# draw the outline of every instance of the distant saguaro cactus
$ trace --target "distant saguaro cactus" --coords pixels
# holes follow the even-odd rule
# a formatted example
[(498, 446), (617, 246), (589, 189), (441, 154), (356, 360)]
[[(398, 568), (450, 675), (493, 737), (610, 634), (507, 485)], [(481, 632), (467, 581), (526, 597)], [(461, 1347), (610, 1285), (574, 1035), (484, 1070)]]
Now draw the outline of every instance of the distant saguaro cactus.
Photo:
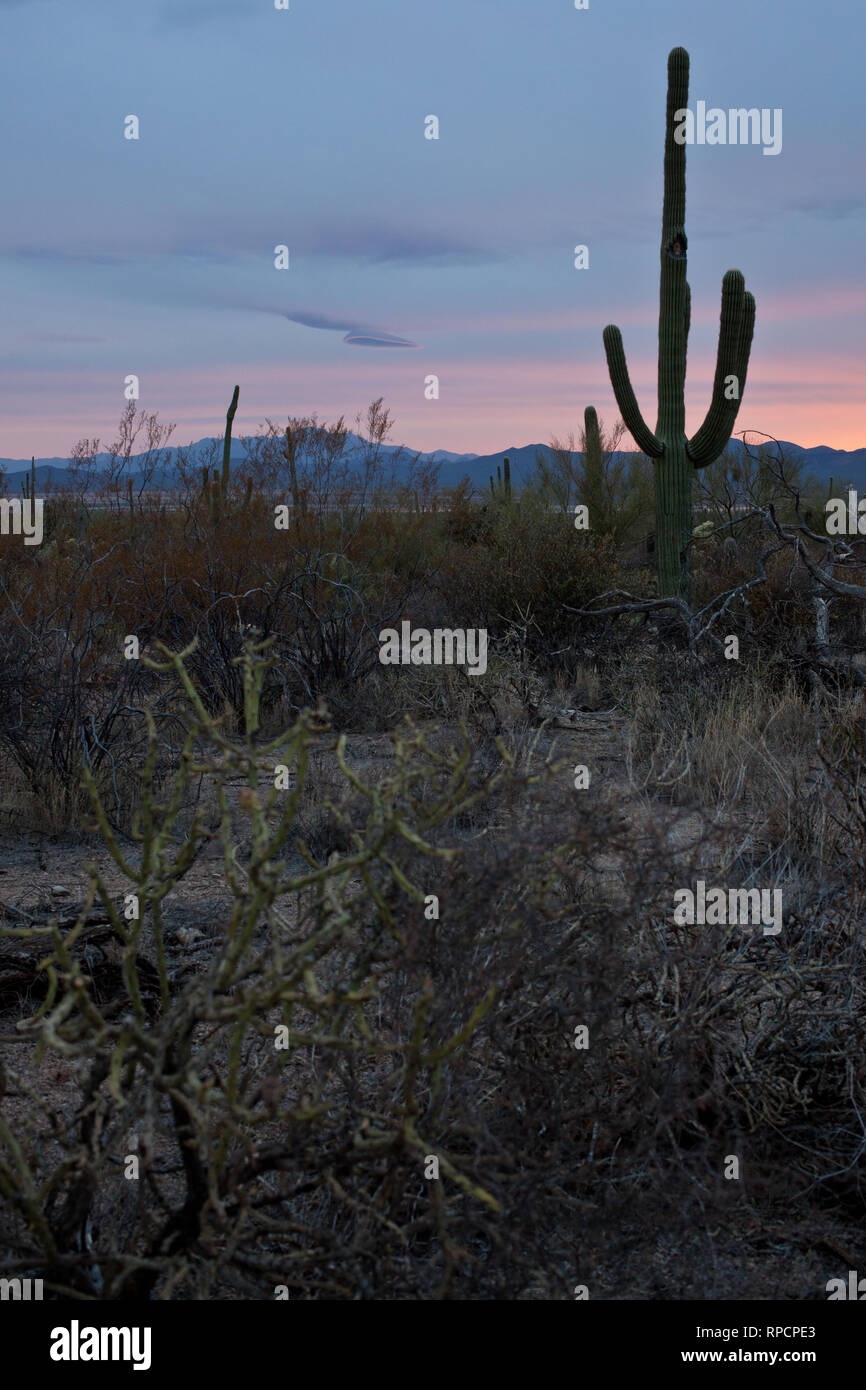
[(25, 476), (21, 483), (21, 487), (22, 495), (25, 500), (35, 500), (36, 492), (35, 459), (32, 455), (29, 476)]
[(299, 486), (296, 468), (296, 454), (297, 442), (292, 433), (291, 428), (285, 430), (287, 456), (289, 464), (292, 498), (293, 516), (296, 521), (306, 514), (306, 507), (308, 488)]
[(602, 500), (604, 477), (601, 438), (597, 413), (594, 407), (587, 406), (584, 413), (584, 499), (590, 507), (590, 525), (593, 521), (593, 512)]
[(509, 503), (512, 495), (511, 487), (510, 459), (504, 456), (502, 470), (497, 464), (497, 481), (495, 487), (492, 475), (490, 477), (490, 487), (492, 496)]
[(660, 594), (689, 598), (690, 586), (689, 542), (692, 530), (692, 470), (708, 465), (719, 456), (730, 438), (743, 393), (754, 327), (755, 302), (739, 270), (731, 269), (723, 276), (720, 330), (712, 398), (705, 420), (690, 440), (685, 433), (684, 391), (690, 312), (690, 292), (686, 277), (685, 195), (686, 145), (675, 138), (675, 127), (688, 108), (689, 55), (679, 46), (669, 54), (665, 150), (658, 343), (658, 414), (655, 433), (644, 422), (631, 385), (620, 330), (612, 324), (605, 327), (603, 336), (611, 382), (622, 417), (639, 448), (655, 461), (657, 557)]
[[(223, 450), (222, 467), (219, 476), (214, 468), (211, 478), (206, 466), (202, 466), (202, 496), (208, 503), (212, 521), (218, 522), (226, 512), (230, 479), (230, 459), (232, 427), (239, 399), (239, 386), (236, 384), (227, 413)], [(251, 485), (248, 484), (244, 505), (248, 504), (251, 494)]]
[(220, 499), (223, 507), (226, 503), (230, 479), (230, 462), (231, 438), (233, 422), (237, 408), (239, 396), (239, 386), (236, 384), (226, 418), (226, 430), (224, 438), (222, 468), (220, 482)]

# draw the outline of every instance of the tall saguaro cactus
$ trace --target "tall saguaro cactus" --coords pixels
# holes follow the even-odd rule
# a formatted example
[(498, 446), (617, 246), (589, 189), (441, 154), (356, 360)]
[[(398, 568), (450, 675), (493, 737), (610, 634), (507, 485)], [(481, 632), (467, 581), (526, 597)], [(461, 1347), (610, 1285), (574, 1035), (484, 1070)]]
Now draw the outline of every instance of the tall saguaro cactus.
[(720, 328), (712, 399), (704, 422), (690, 440), (685, 433), (684, 391), (690, 312), (690, 292), (686, 277), (685, 194), (686, 148), (674, 135), (688, 105), (689, 54), (678, 46), (669, 54), (666, 120), (658, 343), (658, 413), (655, 433), (645, 424), (630, 382), (620, 330), (609, 324), (603, 334), (610, 379), (622, 417), (639, 448), (655, 461), (656, 524), (659, 588), (661, 595), (690, 598), (689, 542), (692, 529), (692, 471), (710, 464), (723, 452), (735, 423), (745, 383), (755, 319), (755, 302), (739, 270), (728, 270), (723, 277)]

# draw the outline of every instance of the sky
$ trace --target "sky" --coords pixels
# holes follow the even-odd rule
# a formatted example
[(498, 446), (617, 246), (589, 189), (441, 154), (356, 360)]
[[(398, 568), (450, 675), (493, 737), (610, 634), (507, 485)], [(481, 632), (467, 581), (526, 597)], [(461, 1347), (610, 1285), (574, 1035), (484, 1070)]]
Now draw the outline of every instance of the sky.
[[(782, 150), (767, 156), (760, 145), (688, 145), (686, 214), (692, 306), (686, 428), (696, 430), (710, 402), (723, 272), (737, 266), (757, 300), (755, 339), (738, 426), (799, 443), (852, 449), (866, 445), (863, 390), (866, 361), (866, 93), (862, 78), (866, 13), (856, 0), (726, 0), (593, 0), (581, 11), (569, 0), (294, 0), (287, 11), (264, 0), (0, 0), (0, 92), (4, 210), (0, 225), (0, 457), (66, 456), (79, 438), (114, 439), (129, 374), (139, 377), (141, 407), (176, 425), (174, 444), (221, 433), (233, 386), (241, 385), (235, 435), (296, 415), (351, 419), (380, 395), (395, 419), (392, 440), (422, 450), (486, 453), (578, 433), (587, 403), (609, 424), (617, 417), (601, 339), (606, 323), (620, 324), (635, 391), (649, 425), (655, 425), (659, 253), (667, 53), (678, 44), (691, 53), (690, 107), (781, 109)], [(588, 247), (588, 268), (575, 269), (575, 246)], [(124, 138), (129, 115), (139, 118), (138, 140)], [(438, 140), (424, 138), (430, 115), (439, 119)], [(426, 399), (425, 381), (438, 377), (439, 399)], [(279, 245), (289, 247), (287, 270), (274, 265)]]

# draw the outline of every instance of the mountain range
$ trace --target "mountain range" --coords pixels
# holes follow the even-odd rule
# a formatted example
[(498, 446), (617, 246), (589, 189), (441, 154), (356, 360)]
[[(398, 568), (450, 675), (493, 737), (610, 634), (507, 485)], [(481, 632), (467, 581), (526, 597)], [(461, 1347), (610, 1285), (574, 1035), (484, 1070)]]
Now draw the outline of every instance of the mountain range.
[[(381, 446), (381, 456), (386, 465), (393, 460), (396, 479), (403, 481), (407, 477), (409, 461), (418, 457), (420, 462), (437, 467), (440, 487), (452, 487), (466, 477), (476, 489), (487, 490), (491, 477), (507, 456), (510, 461), (512, 479), (517, 486), (532, 475), (539, 454), (549, 461), (553, 452), (550, 445), (540, 443), (508, 447), (487, 455), (439, 450), (417, 453), (406, 446), (387, 445)], [(804, 448), (790, 442), (780, 441), (786, 456), (801, 461), (806, 475), (811, 474), (824, 486), (833, 481), (833, 494), (837, 495), (849, 485), (866, 494), (866, 447), (849, 451), (822, 446)], [(35, 463), (37, 489), (62, 488), (71, 480), (67, 458), (39, 458)], [(17, 494), (30, 469), (30, 460), (0, 458), (0, 472), (4, 474), (3, 490)], [(177, 481), (176, 464), (177, 448), (163, 449), (161, 466), (152, 479), (151, 487), (169, 488)], [(366, 446), (358, 436), (350, 433), (347, 437), (345, 457), (348, 464), (360, 463)], [(192, 460), (196, 460), (221, 441), (206, 437), (189, 446)], [(246, 451), (241, 441), (233, 440), (231, 452), (232, 466), (243, 463)], [(134, 486), (140, 483), (142, 475), (134, 468), (142, 455), (133, 455), (130, 461)], [(728, 447), (735, 455), (744, 453), (742, 440), (733, 439)], [(107, 462), (108, 454), (96, 455), (97, 470)]]

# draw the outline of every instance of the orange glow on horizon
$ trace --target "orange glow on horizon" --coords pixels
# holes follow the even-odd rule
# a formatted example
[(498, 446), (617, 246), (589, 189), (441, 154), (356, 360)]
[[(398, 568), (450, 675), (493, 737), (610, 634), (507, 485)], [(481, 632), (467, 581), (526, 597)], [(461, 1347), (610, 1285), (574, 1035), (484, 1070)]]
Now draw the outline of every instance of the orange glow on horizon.
[[(327, 422), (344, 413), (352, 428), (354, 415), (380, 394), (396, 420), (390, 441), (416, 449), (486, 454), (580, 432), (584, 406), (593, 403), (606, 423), (613, 423), (618, 414), (602, 358), (591, 363), (465, 361), (421, 362), (413, 352), (410, 363), (389, 353), (359, 362), (308, 365), (261, 363), (244, 368), (151, 372), (140, 405), (176, 423), (172, 445), (223, 433), (226, 406), (236, 379), (242, 388), (234, 436), (255, 433), (266, 417), (277, 420), (314, 413)], [(848, 357), (824, 359), (816, 367), (791, 357), (770, 359), (758, 352), (753, 359), (736, 430), (755, 430), (808, 447), (821, 445), (848, 450), (866, 447), (862, 370)], [(124, 402), (120, 392), (106, 391), (104, 371), (57, 373), (47, 392), (44, 372), (19, 372), (4, 413), (3, 455), (9, 458), (66, 457), (78, 438), (99, 436), (105, 445), (114, 437)], [(687, 385), (687, 428), (697, 429), (708, 405), (714, 362), (708, 354), (690, 358)], [(655, 424), (656, 361), (629, 357), (634, 389), (650, 426)], [(424, 400), (424, 377), (439, 370), (440, 400)], [(46, 398), (50, 401), (50, 419), (39, 410)]]

